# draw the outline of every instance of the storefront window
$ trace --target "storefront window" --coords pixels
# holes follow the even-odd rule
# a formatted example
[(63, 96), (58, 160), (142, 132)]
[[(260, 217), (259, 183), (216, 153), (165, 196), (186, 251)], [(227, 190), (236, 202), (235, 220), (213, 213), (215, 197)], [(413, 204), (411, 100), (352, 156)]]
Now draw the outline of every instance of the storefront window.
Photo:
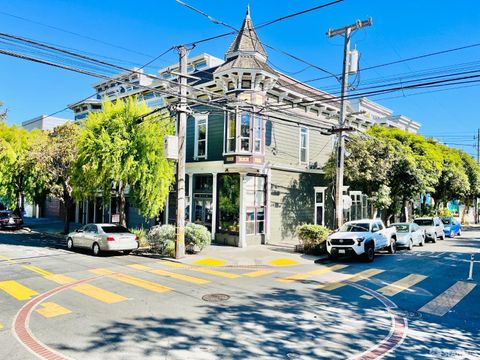
[(225, 232), (234, 233), (238, 234), (239, 230), (239, 220), (240, 198), (240, 176), (237, 174), (226, 174), (218, 176), (218, 232)]

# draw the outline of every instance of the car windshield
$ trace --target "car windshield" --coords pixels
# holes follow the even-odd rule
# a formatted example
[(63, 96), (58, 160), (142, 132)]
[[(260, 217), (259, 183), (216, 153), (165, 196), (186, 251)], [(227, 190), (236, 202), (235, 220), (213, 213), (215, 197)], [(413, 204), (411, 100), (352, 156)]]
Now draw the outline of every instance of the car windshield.
[(339, 230), (341, 232), (368, 232), (369, 230), (369, 224), (367, 223), (347, 223), (343, 225), (342, 225)]
[(394, 227), (395, 227), (397, 232), (402, 233), (408, 233), (409, 231), (409, 225), (407, 224), (395, 224)]
[(417, 219), (413, 221), (420, 226), (433, 226), (433, 220), (431, 219)]
[(129, 233), (129, 230), (126, 228), (122, 226), (118, 225), (102, 225), (101, 227), (104, 232), (107, 233)]
[(443, 218), (441, 219), (443, 223), (443, 224), (448, 225), (450, 224), (451, 220), (450, 218)]

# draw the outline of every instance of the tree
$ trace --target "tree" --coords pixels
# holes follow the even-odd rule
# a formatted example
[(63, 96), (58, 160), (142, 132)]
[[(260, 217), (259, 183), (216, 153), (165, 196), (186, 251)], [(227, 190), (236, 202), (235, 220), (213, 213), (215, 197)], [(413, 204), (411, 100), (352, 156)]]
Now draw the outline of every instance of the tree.
[(2, 150), (0, 157), (2, 161), (0, 168), (0, 189), (7, 206), (21, 212), (24, 207), (24, 198), (37, 202), (44, 198), (45, 194), (45, 185), (49, 175), (44, 162), (38, 160), (45, 154), (48, 144), (47, 135), (39, 130), (34, 130), (30, 132), (15, 126), (9, 126), (0, 121), (0, 146)]
[(77, 123), (69, 122), (55, 128), (48, 136), (50, 141), (48, 149), (43, 159), (46, 163), (50, 176), (46, 185), (46, 191), (53, 196), (59, 199), (64, 205), (65, 212), (64, 217), (64, 232), (66, 235), (69, 231), (70, 220), (68, 216), (70, 210), (73, 204), (73, 197), (72, 176), (73, 166), (77, 157), (77, 145), (80, 129)]
[[(169, 190), (174, 179), (174, 164), (164, 158), (163, 138), (174, 133), (174, 124), (167, 111), (163, 111), (154, 115), (145, 116), (151, 111), (145, 103), (132, 98), (118, 100), (114, 103), (108, 101), (103, 104), (103, 111), (89, 114), (80, 131), (78, 146), (78, 156), (74, 166), (73, 181), (75, 199), (91, 198), (96, 194), (101, 194), (105, 203), (109, 201), (113, 193), (118, 198), (118, 208), (121, 224), (126, 226), (125, 210), (127, 190), (129, 197), (129, 201), (138, 208), (142, 215), (150, 218), (156, 215), (163, 207)], [(144, 115), (142, 122), (138, 119)]]

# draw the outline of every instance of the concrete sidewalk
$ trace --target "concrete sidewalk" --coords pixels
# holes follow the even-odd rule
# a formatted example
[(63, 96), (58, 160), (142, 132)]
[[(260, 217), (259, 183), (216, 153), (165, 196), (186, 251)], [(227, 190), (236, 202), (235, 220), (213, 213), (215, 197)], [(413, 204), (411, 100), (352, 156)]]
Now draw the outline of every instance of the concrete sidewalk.
[(190, 265), (217, 266), (288, 266), (304, 264), (312, 264), (315, 260), (324, 258), (327, 256), (312, 256), (299, 253), (295, 253), (291, 247), (286, 247), (275, 245), (256, 245), (243, 248), (215, 245), (211, 245), (197, 254), (192, 255), (188, 254), (183, 258), (175, 261)]

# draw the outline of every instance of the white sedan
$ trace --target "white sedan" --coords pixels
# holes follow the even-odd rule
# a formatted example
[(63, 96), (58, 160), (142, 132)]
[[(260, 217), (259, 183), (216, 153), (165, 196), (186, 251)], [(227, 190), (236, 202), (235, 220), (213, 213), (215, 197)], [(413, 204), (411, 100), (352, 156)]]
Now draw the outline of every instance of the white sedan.
[(87, 248), (92, 250), (93, 255), (98, 256), (103, 251), (122, 251), (128, 255), (133, 250), (138, 248), (138, 236), (137, 236), (124, 227), (117, 224), (86, 224), (86, 225), (67, 235), (67, 248), (71, 250), (76, 247), (81, 248)]
[(418, 246), (423, 246), (425, 243), (425, 234), (424, 230), (419, 227), (416, 223), (394, 223), (389, 227), (395, 227), (397, 235), (397, 246), (401, 247), (405, 247), (411, 250), (415, 246), (420, 245)]

